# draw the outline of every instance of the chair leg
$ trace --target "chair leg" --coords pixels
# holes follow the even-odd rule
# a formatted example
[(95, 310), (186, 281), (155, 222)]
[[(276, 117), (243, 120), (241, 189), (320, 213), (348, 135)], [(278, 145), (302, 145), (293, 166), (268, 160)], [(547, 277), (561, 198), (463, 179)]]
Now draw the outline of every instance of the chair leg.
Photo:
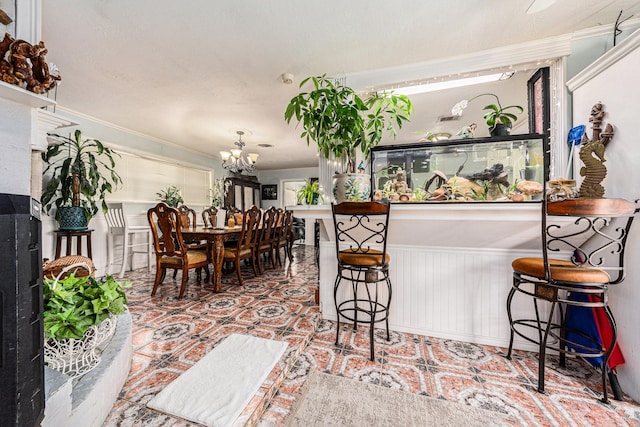
[(178, 269), (174, 269), (173, 275), (173, 279), (175, 280), (177, 276)]
[(513, 346), (515, 335), (513, 320), (511, 309), (512, 300), (515, 294), (516, 290), (516, 280), (514, 277), (514, 283), (508, 295), (506, 303), (507, 307), (507, 314), (510, 327), (510, 337), (508, 350), (506, 358), (510, 360), (512, 359)]
[(338, 306), (337, 294), (339, 286), (341, 279), (341, 273), (340, 268), (334, 284), (334, 303), (336, 311), (336, 317), (337, 321), (336, 328), (336, 339), (335, 343), (337, 346), (339, 342), (340, 322), (340, 312)]
[(155, 296), (157, 289), (159, 285), (163, 281), (165, 274), (165, 268), (161, 268), (159, 264), (158, 265), (156, 269), (156, 273), (153, 287), (152, 291), (151, 296)]
[(289, 259), (292, 263), (293, 259), (292, 249), (293, 247), (293, 240), (292, 240), (288, 242), (288, 248), (287, 250)]
[(238, 279), (240, 286), (242, 286), (243, 285), (243, 281), (241, 272), (240, 263), (240, 259), (238, 258), (236, 258), (235, 262), (235, 266)]
[(388, 271), (384, 273), (387, 274), (386, 280), (388, 289), (388, 298), (387, 302), (385, 315), (386, 317), (386, 322), (387, 341), (390, 341), (389, 324), (389, 311), (391, 303), (392, 293), (392, 289), (391, 282), (388, 276)]
[(114, 249), (114, 234), (109, 231), (107, 234), (107, 271), (113, 265)]
[(186, 290), (188, 278), (188, 268), (183, 266), (182, 271), (181, 286), (179, 294), (178, 299), (182, 299)]
[(257, 250), (255, 257), (254, 257), (257, 262), (258, 271), (261, 276), (264, 273), (262, 265), (261, 256), (260, 252), (258, 251)]
[(152, 271), (153, 251), (154, 251), (153, 246), (153, 240), (150, 229), (147, 233), (147, 246), (148, 258), (148, 271), (150, 272)]
[(124, 233), (123, 242), (123, 259), (121, 269), (119, 276), (121, 278), (123, 277), (126, 270), (128, 261), (129, 253), (129, 233)]
[[(546, 345), (549, 333), (551, 329), (552, 322), (553, 316), (557, 302), (553, 301), (551, 305), (550, 313), (549, 314), (546, 325), (545, 330), (539, 345), (538, 389), (538, 392), (544, 393), (544, 384), (545, 380), (544, 375), (545, 369), (546, 349)], [(537, 304), (536, 302), (536, 317), (537, 315)]]
[(256, 263), (256, 259), (257, 257), (252, 255), (251, 258), (251, 263), (255, 278), (256, 277), (258, 277), (259, 273), (258, 267)]

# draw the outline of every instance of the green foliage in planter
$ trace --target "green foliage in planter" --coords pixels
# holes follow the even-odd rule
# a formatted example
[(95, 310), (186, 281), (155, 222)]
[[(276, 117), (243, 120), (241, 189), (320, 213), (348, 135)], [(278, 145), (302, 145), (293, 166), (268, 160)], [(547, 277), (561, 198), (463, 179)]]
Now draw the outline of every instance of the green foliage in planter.
[(127, 309), (126, 305), (127, 301), (124, 289), (131, 286), (131, 282), (118, 283), (111, 274), (99, 280), (91, 276), (76, 277), (74, 273), (56, 282), (55, 278), (44, 278), (43, 283), (44, 305), (44, 329), (45, 337), (58, 340), (68, 338), (81, 339), (89, 328), (94, 325), (98, 325), (112, 314), (123, 314)]
[(180, 205), (184, 203), (184, 199), (181, 195), (180, 189), (176, 186), (169, 186), (166, 190), (162, 190), (156, 194), (157, 196), (157, 200), (164, 202), (171, 207), (177, 208)]
[[(51, 178), (45, 186), (41, 196), (41, 201), (44, 212), (48, 213), (53, 206), (57, 208), (68, 206), (82, 206), (88, 221), (98, 213), (98, 202), (104, 214), (108, 210), (105, 200), (106, 194), (114, 191), (118, 184), (122, 184), (122, 179), (116, 171), (114, 157), (118, 154), (95, 139), (83, 139), (81, 131), (76, 129), (73, 138), (54, 134), (49, 134), (47, 151), (42, 153), (42, 159), (47, 165), (42, 175), (52, 172)], [(79, 196), (74, 203), (73, 178), (74, 173), (78, 173), (79, 181)]]
[(294, 118), (304, 129), (300, 136), (309, 144), (313, 140), (317, 145), (318, 149), (327, 159), (331, 153), (337, 158), (347, 155), (348, 161), (348, 172), (354, 173), (356, 148), (358, 148), (366, 158), (373, 147), (380, 143), (385, 129), (394, 137), (403, 124), (408, 121), (413, 109), (410, 99), (404, 95), (395, 95), (391, 92), (374, 92), (363, 99), (351, 88), (323, 74), (323, 76), (305, 78), (300, 84), (301, 89), (309, 80), (313, 85), (311, 92), (302, 92), (290, 100), (284, 115), (285, 120), (288, 124)]
[(320, 188), (318, 180), (312, 180), (306, 179), (304, 184), (296, 194), (297, 198), (297, 203), (301, 205), (304, 201), (308, 205), (314, 204), (314, 200), (317, 202), (319, 199), (322, 203), (324, 200), (323, 196), (320, 192)]

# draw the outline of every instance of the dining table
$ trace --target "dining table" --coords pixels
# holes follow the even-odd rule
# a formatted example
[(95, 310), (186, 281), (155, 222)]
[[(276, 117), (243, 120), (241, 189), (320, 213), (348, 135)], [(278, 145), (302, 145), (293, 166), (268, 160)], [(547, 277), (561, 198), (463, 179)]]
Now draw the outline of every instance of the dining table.
[(221, 292), (221, 280), (224, 252), (224, 241), (240, 236), (242, 228), (240, 225), (234, 227), (215, 228), (199, 227), (182, 227), (181, 234), (185, 240), (205, 240), (210, 243), (212, 261), (213, 265), (213, 273), (211, 277), (214, 292)]

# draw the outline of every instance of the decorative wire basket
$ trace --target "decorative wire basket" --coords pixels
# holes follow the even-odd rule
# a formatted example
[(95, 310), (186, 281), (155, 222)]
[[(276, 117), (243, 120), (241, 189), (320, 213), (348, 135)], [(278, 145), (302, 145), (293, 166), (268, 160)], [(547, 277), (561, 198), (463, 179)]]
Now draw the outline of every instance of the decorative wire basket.
[[(117, 317), (112, 315), (99, 324), (91, 326), (85, 333), (82, 339), (71, 339), (73, 338), (59, 340), (49, 339), (44, 341), (44, 359), (46, 364), (51, 368), (75, 378), (85, 374), (93, 369), (100, 363), (101, 359), (100, 354), (96, 351), (98, 347), (112, 336), (115, 330), (117, 322)], [(88, 271), (92, 271), (86, 263), (80, 262), (66, 267), (57, 275), (53, 286), (55, 286), (60, 278), (70, 270), (79, 267), (84, 267)]]
[(68, 375), (73, 378), (83, 375), (96, 367), (100, 363), (101, 358), (97, 351), (97, 347), (112, 336), (116, 328), (117, 320), (116, 316), (111, 316), (98, 325), (91, 326), (85, 333), (82, 339), (70, 339), (57, 340), (49, 339), (44, 342), (44, 359), (46, 364), (51, 368)]

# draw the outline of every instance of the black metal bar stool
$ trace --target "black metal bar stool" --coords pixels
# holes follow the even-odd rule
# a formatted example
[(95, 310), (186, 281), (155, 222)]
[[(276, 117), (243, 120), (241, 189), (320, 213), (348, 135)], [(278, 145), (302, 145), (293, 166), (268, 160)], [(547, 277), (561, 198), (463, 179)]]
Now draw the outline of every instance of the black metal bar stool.
[[(356, 330), (359, 321), (368, 323), (370, 328), (370, 359), (374, 361), (374, 324), (385, 320), (387, 340), (389, 340), (389, 326), (388, 321), (392, 290), (389, 274), (389, 265), (390, 257), (386, 250), (388, 224), (390, 205), (386, 203), (372, 202), (344, 202), (337, 205), (332, 204), (332, 208), (338, 265), (338, 272), (334, 287), (334, 299), (337, 317), (336, 345), (339, 341), (340, 317), (352, 321)], [(343, 279), (352, 285), (348, 298), (339, 302), (339, 292)], [(359, 313), (365, 320), (358, 320)], [(385, 286), (380, 286), (382, 282)]]
[[(607, 376), (611, 377), (614, 396), (618, 399), (622, 398), (611, 362), (611, 357), (616, 347), (617, 334), (615, 318), (608, 302), (608, 288), (624, 281), (624, 249), (633, 219), (638, 210), (638, 205), (622, 199), (571, 199), (552, 203), (546, 201), (542, 203), (542, 258), (520, 258), (513, 261), (513, 285), (507, 298), (507, 312), (511, 330), (507, 358), (511, 358), (515, 334), (539, 347), (538, 391), (544, 393), (545, 354), (548, 348), (559, 352), (559, 365), (565, 366), (567, 354), (587, 358), (602, 371), (603, 402), (608, 404)], [(589, 333), (582, 324), (570, 321), (575, 312), (581, 309), (597, 310), (603, 323), (598, 326), (610, 333), (610, 337)], [(532, 299), (535, 315), (534, 319), (516, 318), (511, 310), (515, 296)]]

